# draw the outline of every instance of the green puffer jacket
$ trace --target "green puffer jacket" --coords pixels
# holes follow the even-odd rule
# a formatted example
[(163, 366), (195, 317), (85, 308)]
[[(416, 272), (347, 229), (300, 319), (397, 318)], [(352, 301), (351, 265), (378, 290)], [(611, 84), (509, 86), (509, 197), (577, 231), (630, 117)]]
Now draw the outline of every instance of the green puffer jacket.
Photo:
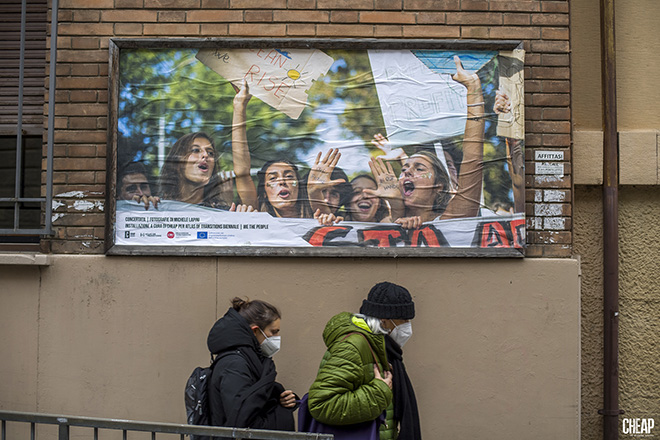
[[(308, 404), (311, 415), (318, 421), (332, 425), (348, 425), (375, 419), (387, 408), (386, 424), (380, 427), (380, 440), (396, 440), (397, 430), (393, 419), (392, 392), (385, 382), (376, 379), (373, 371), (374, 359), (370, 344), (375, 354), (381, 371), (389, 369), (383, 336), (372, 333), (364, 320), (344, 311), (330, 319), (325, 328), (323, 338), (328, 349), (323, 358), (316, 378), (309, 391)], [(349, 333), (361, 333), (351, 335), (346, 337)]]

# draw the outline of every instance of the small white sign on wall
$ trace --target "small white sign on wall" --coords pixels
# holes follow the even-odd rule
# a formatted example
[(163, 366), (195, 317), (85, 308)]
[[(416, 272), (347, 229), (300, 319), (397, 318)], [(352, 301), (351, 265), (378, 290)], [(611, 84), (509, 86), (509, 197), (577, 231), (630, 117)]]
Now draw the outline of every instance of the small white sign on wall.
[(564, 151), (537, 150), (535, 153), (535, 161), (564, 161)]
[(563, 176), (564, 172), (564, 164), (560, 162), (559, 163), (555, 162), (536, 162), (535, 165), (535, 174), (540, 175), (546, 175)]

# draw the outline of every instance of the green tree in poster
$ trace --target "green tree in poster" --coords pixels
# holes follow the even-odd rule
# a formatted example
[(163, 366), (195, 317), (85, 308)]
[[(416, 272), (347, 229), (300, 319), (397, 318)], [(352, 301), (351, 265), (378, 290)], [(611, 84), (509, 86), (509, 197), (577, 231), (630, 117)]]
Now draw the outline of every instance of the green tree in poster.
[[(164, 143), (166, 153), (170, 146), (181, 136), (192, 131), (205, 131), (214, 138), (223, 169), (231, 169), (231, 138), (232, 102), (235, 92), (230, 83), (195, 59), (196, 50), (124, 50), (121, 55), (120, 69), (118, 122), (119, 128), (118, 151), (119, 164), (141, 159), (151, 168), (152, 176), (158, 176), (158, 143)], [(318, 142), (315, 128), (322, 122), (310, 113), (304, 118), (293, 120), (256, 99), (248, 107), (248, 138), (254, 157), (253, 166), (259, 166), (264, 162), (273, 158), (285, 158), (295, 161)]]

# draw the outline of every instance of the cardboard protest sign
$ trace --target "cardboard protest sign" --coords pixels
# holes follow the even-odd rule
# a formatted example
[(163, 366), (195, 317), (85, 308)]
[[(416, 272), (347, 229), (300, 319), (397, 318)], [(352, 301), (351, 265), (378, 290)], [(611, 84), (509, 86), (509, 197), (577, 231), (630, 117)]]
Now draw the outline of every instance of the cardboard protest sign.
[(500, 67), (499, 88), (500, 92), (505, 94), (509, 97), (511, 104), (511, 112), (498, 114), (497, 135), (499, 136), (523, 140), (524, 138), (524, 83), (523, 74), (524, 50), (516, 50), (508, 52), (502, 52), (500, 59)]
[(202, 49), (197, 53), (196, 58), (239, 88), (244, 78), (252, 95), (257, 97), (274, 108), (297, 120), (307, 104), (307, 92), (311, 86), (313, 81), (325, 74), (333, 63), (333, 59), (319, 50), (297, 49), (288, 50), (270, 49), (254, 49), (250, 50), (230, 49)]
[(452, 80), (451, 75), (447, 73), (441, 74), (434, 72), (410, 51), (392, 51), (370, 50), (369, 56), (389, 140), (394, 144), (403, 145), (432, 142), (445, 137), (460, 135), (464, 132), (467, 109), (466, 104), (466, 88)]

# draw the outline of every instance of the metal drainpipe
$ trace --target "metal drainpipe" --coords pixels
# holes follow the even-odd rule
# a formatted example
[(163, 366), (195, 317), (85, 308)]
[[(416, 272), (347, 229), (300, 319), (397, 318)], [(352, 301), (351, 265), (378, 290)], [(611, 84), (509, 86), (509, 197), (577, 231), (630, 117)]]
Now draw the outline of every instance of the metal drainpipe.
[(603, 115), (603, 242), (604, 298), (604, 409), (598, 412), (603, 415), (603, 440), (618, 440), (618, 422), (620, 413), (618, 402), (619, 393), (618, 386), (618, 318), (619, 314), (618, 306), (618, 149), (615, 51), (614, 0), (600, 0), (601, 30), (601, 52)]

